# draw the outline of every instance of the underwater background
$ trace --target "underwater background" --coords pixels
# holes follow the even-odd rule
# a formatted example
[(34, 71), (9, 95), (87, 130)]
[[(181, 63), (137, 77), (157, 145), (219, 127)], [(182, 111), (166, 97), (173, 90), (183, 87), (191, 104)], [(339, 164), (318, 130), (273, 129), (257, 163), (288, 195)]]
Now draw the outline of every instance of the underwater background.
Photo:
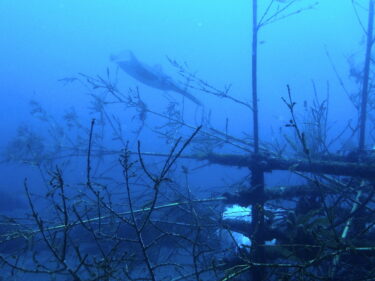
[[(0, 212), (3, 217), (33, 217), (30, 213), (30, 203), (24, 189), (27, 184), (39, 215), (51, 224), (55, 213), (63, 221), (60, 209), (50, 210), (49, 196), (60, 186), (54, 183), (60, 170), (67, 186), (67, 197), (76, 198), (68, 203), (78, 202), (75, 192), (90, 193), (84, 185), (89, 185), (87, 151), (92, 135), (92, 179), (105, 185), (112, 197), (111, 202), (123, 212), (122, 199), (130, 197), (122, 194), (123, 174), (124, 167), (120, 156), (126, 147), (136, 154), (139, 140), (141, 151), (152, 154), (161, 153), (165, 156), (144, 158), (152, 174), (156, 174), (169, 152), (175, 148), (174, 143), (180, 136), (185, 140), (201, 125), (213, 135), (224, 136), (212, 128), (225, 132), (224, 141), (211, 143), (203, 137), (192, 143), (192, 150), (180, 151), (184, 155), (198, 155), (212, 153), (248, 155), (252, 149), (241, 150), (246, 144), (232, 140), (229, 136), (251, 143), (253, 131), (251, 104), (252, 100), (252, 0), (204, 0), (152, 0), (85, 0), (79, 1), (1, 0), (0, 5), (0, 109), (1, 131), (0, 147), (2, 151), (0, 166)], [(258, 2), (258, 19), (265, 20), (261, 13), (278, 14), (258, 30), (258, 97), (260, 142), (265, 151), (273, 151), (280, 147), (277, 157), (304, 159), (300, 147), (297, 151), (289, 139), (296, 138), (290, 124), (290, 110), (281, 97), (287, 98), (289, 85), (300, 123), (307, 136), (310, 124), (306, 117), (316, 102), (321, 101), (328, 119), (326, 139), (333, 140), (328, 151), (343, 156), (357, 147), (358, 137), (349, 129), (358, 123), (358, 111), (351, 97), (358, 94), (365, 51), (368, 10), (368, 1), (330, 0), (272, 0)], [(177, 193), (187, 188), (192, 199), (216, 198), (227, 192), (232, 192), (244, 182), (249, 183), (249, 170), (245, 167), (220, 165), (182, 158), (166, 177), (165, 182), (173, 181)], [(98, 275), (92, 279), (84, 272), (80, 278), (73, 274), (30, 274), (23, 270), (15, 274), (4, 260), (15, 245), (6, 245), (1, 261), (3, 280), (136, 280), (143, 275), (136, 269), (128, 275)], [(312, 180), (287, 170), (264, 174), (268, 186), (303, 184)], [(189, 275), (181, 280), (249, 280), (250, 276), (238, 274), (232, 277), (224, 272), (199, 276), (175, 269), (175, 277)], [(149, 113), (142, 117), (142, 105), (109, 98), (109, 81), (121, 93), (139, 93)], [(141, 182), (135, 193), (142, 199), (136, 200), (141, 206), (148, 206), (150, 198), (142, 197), (159, 178), (149, 177), (148, 172), (136, 178)], [(31, 261), (32, 246), (28, 246), (24, 257), (18, 253), (20, 267), (38, 268)], [(188, 126), (177, 126), (164, 123), (158, 114), (170, 115), (176, 106), (175, 117)], [(155, 83), (151, 74), (177, 83), (180, 93), (167, 87), (164, 80), (155, 87), (146, 83)], [(125, 70), (119, 63), (128, 49), (136, 60), (125, 58), (131, 65)], [(218, 89), (217, 94), (229, 89), (229, 95), (243, 104), (210, 92), (206, 89)], [(174, 280), (162, 271), (159, 276), (146, 276), (146, 280)], [(366, 140), (366, 149), (371, 150), (375, 140), (370, 128)], [(283, 279), (278, 275), (265, 280), (319, 280), (312, 277)], [(216, 215), (221, 218), (229, 206), (218, 203)], [(190, 75), (198, 80), (187, 86), (183, 80)], [(251, 208), (240, 209), (240, 216), (249, 217)], [(249, 244), (249, 239), (236, 235), (237, 243)], [(195, 104), (185, 93), (185, 88), (201, 104)], [(163, 203), (178, 201), (175, 196), (165, 197)], [(46, 255), (36, 242), (37, 253), (44, 259)], [(295, 208), (294, 203), (281, 203), (283, 208)], [(71, 229), (73, 240), (81, 235)], [(104, 212), (112, 212), (103, 202)], [(184, 255), (174, 254), (186, 263)], [(269, 210), (276, 213), (280, 210), (274, 206)], [(132, 76), (130, 71), (135, 71), (139, 78)], [(36, 222), (29, 230), (41, 225)], [(94, 117), (95, 125), (89, 128)], [(214, 239), (205, 233), (207, 240)], [(214, 217), (207, 213), (203, 217)]]
[[(166, 56), (189, 64), (192, 70), (218, 88), (230, 84), (233, 95), (246, 101), (251, 100), (251, 1), (239, 1), (235, 3), (223, 1), (146, 1), (135, 1), (23, 1), (2, 1), (0, 25), (2, 63), (0, 67), (2, 100), (0, 113), (3, 123), (1, 145), (5, 146), (15, 133), (20, 124), (29, 124), (30, 100), (37, 100), (51, 113), (57, 116), (73, 106), (86, 114), (89, 100), (81, 89), (65, 88), (58, 80), (81, 73), (92, 75), (102, 75), (108, 67), (113, 70), (117, 67), (110, 60), (110, 55), (125, 50), (133, 50), (140, 59), (151, 65), (159, 64), (166, 68), (170, 66)], [(272, 139), (271, 127), (275, 131), (289, 119), (287, 108), (282, 105), (281, 97), (286, 95), (286, 84), (290, 84), (297, 102), (308, 101), (313, 94), (312, 81), (315, 81), (319, 93), (324, 97), (329, 82), (330, 100), (330, 120), (336, 124), (333, 129), (343, 127), (348, 119), (356, 119), (356, 112), (340, 86), (326, 53), (328, 51), (336, 67), (350, 89), (354, 82), (348, 79), (350, 68), (349, 59), (363, 51), (364, 35), (354, 13), (351, 1), (321, 1), (315, 8), (266, 26), (259, 34), (259, 90), (262, 94), (259, 99), (261, 130), (262, 140)], [(230, 129), (234, 134), (242, 132), (251, 133), (251, 115), (248, 110), (208, 96), (200, 95), (207, 109), (217, 114), (212, 114), (213, 122), (223, 127), (226, 118), (230, 118)], [(129, 87), (139, 86), (154, 104), (166, 102), (163, 92), (149, 88), (120, 72), (120, 80)], [(295, 10), (309, 6), (312, 2), (297, 1)], [(3, 185), (14, 185), (14, 177), (4, 177)], [(258, 3), (266, 7), (267, 1)], [(143, 142), (147, 146), (147, 138)]]

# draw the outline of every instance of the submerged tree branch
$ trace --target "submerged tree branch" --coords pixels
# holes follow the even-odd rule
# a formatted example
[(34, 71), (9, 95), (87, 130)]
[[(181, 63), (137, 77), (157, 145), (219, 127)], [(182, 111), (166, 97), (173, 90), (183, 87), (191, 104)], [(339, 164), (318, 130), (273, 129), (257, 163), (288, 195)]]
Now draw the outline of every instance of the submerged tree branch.
[(304, 172), (310, 172), (320, 174), (325, 174), (355, 177), (360, 177), (371, 180), (375, 180), (375, 167), (374, 163), (337, 161), (308, 160), (294, 159), (291, 158), (287, 159), (279, 157), (258, 154), (256, 158), (252, 155), (221, 154), (209, 153), (211, 154), (202, 155), (196, 158), (202, 160), (206, 160), (213, 164), (218, 164), (228, 166), (246, 167), (248, 168), (259, 167), (267, 172), (271, 172), (274, 170), (280, 170)]

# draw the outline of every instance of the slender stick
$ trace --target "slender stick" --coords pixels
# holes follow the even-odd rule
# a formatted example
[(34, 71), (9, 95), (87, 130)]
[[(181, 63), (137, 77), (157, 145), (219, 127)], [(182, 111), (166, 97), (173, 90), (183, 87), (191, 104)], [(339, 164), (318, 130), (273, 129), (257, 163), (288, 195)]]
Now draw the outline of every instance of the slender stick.
[(365, 62), (363, 76), (363, 80), (361, 98), (360, 119), (360, 123), (359, 148), (358, 146), (359, 151), (363, 151), (365, 147), (366, 125), (366, 120), (368, 97), (369, 82), (369, 78), (371, 58), (371, 51), (373, 43), (373, 33), (374, 11), (374, 0), (369, 0), (368, 26), (367, 31), (367, 42), (366, 49)]
[[(265, 254), (263, 247), (258, 247), (264, 245), (264, 240), (263, 236), (264, 226), (264, 170), (260, 167), (251, 168), (251, 187), (256, 191), (257, 201), (252, 207), (252, 228), (255, 230), (251, 236), (252, 245), (251, 254), (253, 261), (258, 262), (264, 262)], [(252, 78), (252, 98), (253, 120), (254, 156), (259, 157), (259, 122), (258, 103), (257, 80), (258, 38), (259, 27), (258, 18), (258, 0), (253, 0), (252, 11)], [(262, 268), (255, 267), (251, 273), (253, 280), (264, 280), (265, 270)]]
[(256, 155), (259, 151), (259, 133), (258, 106), (257, 83), (257, 53), (258, 37), (258, 33), (259, 27), (258, 29), (257, 14), (257, 0), (253, 0), (253, 16), (252, 25), (253, 23), (252, 32), (252, 78), (251, 76), (252, 82), (252, 98), (253, 124), (254, 146), (254, 152)]

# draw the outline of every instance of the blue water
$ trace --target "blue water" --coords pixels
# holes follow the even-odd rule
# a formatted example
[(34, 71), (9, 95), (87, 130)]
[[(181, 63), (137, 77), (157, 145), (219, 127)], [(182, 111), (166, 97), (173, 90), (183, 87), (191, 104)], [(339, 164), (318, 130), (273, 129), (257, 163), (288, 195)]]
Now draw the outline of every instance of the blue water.
[[(191, 70), (216, 87), (222, 89), (226, 85), (232, 85), (230, 93), (238, 99), (250, 102), (251, 48), (251, 6), (249, 1), (238, 1), (234, 4), (227, 1), (207, 1), (203, 4), (199, 1), (81, 1), (49, 1), (43, 4), (39, 1), (2, 1), (0, 5), (1, 62), (0, 69), (2, 101), (0, 111), (3, 121), (1, 145), (5, 145), (14, 135), (19, 124), (28, 122), (29, 116), (29, 103), (31, 99), (38, 100), (50, 113), (58, 115), (68, 108), (73, 107), (82, 112), (87, 108), (88, 98), (81, 89), (65, 88), (57, 80), (81, 73), (90, 75), (105, 74), (106, 67), (115, 70), (115, 65), (109, 61), (109, 55), (129, 49), (133, 50), (141, 59), (151, 65), (160, 64), (174, 75), (166, 56), (189, 64)], [(265, 26), (259, 33), (259, 98), (261, 135), (266, 142), (272, 138), (270, 128), (277, 130), (290, 117), (279, 97), (286, 96), (285, 84), (290, 84), (297, 103), (311, 99), (312, 92), (311, 80), (315, 81), (320, 97), (325, 98), (328, 82), (330, 94), (330, 119), (342, 125), (347, 121), (342, 115), (355, 117), (355, 112), (339, 84), (324, 50), (328, 50), (336, 67), (350, 89), (354, 86), (348, 78), (348, 67), (347, 58), (356, 53), (361, 61), (364, 35), (353, 11), (351, 3), (338, 1), (324, 1), (312, 9)], [(207, 110), (212, 110), (212, 123), (223, 129), (227, 117), (230, 122), (230, 132), (238, 135), (242, 132), (251, 133), (250, 112), (238, 105), (206, 95), (198, 93)], [(119, 78), (125, 87), (138, 85), (142, 90), (152, 93), (146, 94), (156, 107), (158, 99), (165, 100), (162, 92), (149, 89), (120, 72)], [(290, 12), (309, 6), (302, 2), (295, 5)], [(359, 13), (365, 18), (360, 8)]]
[[(2, 0), (0, 4), (0, 109), (1, 132), (0, 147), (4, 151), (17, 134), (20, 125), (42, 134), (45, 148), (54, 144), (48, 137), (48, 125), (30, 116), (30, 100), (37, 101), (56, 122), (52, 127), (61, 123), (63, 114), (74, 108), (86, 130), (90, 125), (90, 119), (99, 117), (92, 113), (92, 99), (88, 94), (89, 90), (78, 83), (63, 83), (59, 80), (69, 77), (81, 77), (79, 73), (95, 77), (99, 75), (104, 77), (108, 69), (113, 76), (117, 71), (119, 88), (126, 92), (128, 88), (138, 87), (150, 110), (162, 113), (170, 99), (181, 103), (181, 95), (174, 93), (168, 93), (146, 86), (120, 70), (110, 60), (110, 56), (131, 49), (141, 61), (150, 66), (159, 65), (173, 79), (179, 79), (177, 71), (168, 62), (167, 57), (174, 59), (182, 64), (186, 62), (192, 72), (218, 89), (231, 85), (230, 95), (245, 102), (251, 103), (251, 1), (197, 0), (139, 0), (135, 1), (125, 0), (44, 1), (32, 0)], [(325, 0), (310, 9), (303, 10), (316, 1), (298, 1), (289, 10), (291, 15), (264, 26), (259, 33), (258, 87), (259, 93), (260, 134), (262, 143), (271, 143), (280, 136), (279, 129), (288, 130), (283, 126), (290, 120), (288, 109), (280, 98), (287, 96), (286, 85), (290, 84), (300, 117), (304, 112), (303, 102), (311, 104), (313, 97), (313, 81), (321, 101), (329, 95), (330, 138), (341, 131), (350, 119), (356, 123), (357, 113), (337, 79), (338, 74), (351, 94), (359, 90), (349, 75), (351, 57), (358, 63), (363, 62), (365, 35), (354, 12), (351, 1)], [(194, 126), (199, 125), (202, 115), (207, 116), (210, 111), (212, 127), (225, 131), (225, 119), (229, 120), (228, 133), (241, 138), (244, 134), (252, 135), (251, 110), (240, 105), (199, 91), (191, 92), (204, 104), (200, 108), (185, 99), (185, 120)], [(193, 170), (190, 181), (198, 191), (206, 195), (222, 189), (228, 184), (246, 176), (247, 170), (210, 166), (200, 168), (201, 163), (186, 160), (186, 165)], [(41, 193), (46, 190), (35, 164), (15, 162), (0, 163), (0, 192), (12, 193), (14, 197), (23, 196), (23, 180), (28, 177), (33, 192)], [(134, 149), (138, 139), (145, 151), (166, 153), (171, 147), (150, 129), (161, 124), (160, 120), (150, 116), (147, 120), (147, 127), (138, 135), (134, 133), (138, 125), (127, 111), (120, 119), (124, 129), (124, 137)], [(57, 160), (57, 164), (72, 172), (71, 181), (85, 182), (85, 158), (74, 158), (68, 163), (67, 159)], [(299, 181), (293, 175), (275, 174), (267, 176), (267, 183), (274, 184)], [(116, 150), (123, 148), (122, 143), (107, 137), (102, 143), (108, 148)], [(19, 207), (16, 199), (4, 212), (10, 214)], [(363, 24), (367, 25), (366, 12), (359, 8), (358, 12)], [(121, 115), (125, 107), (113, 108), (112, 115)], [(268, 1), (260, 1), (259, 14), (266, 8)], [(88, 139), (87, 131), (81, 133), (74, 131), (72, 135), (81, 135), (84, 140)], [(223, 148), (223, 152), (239, 152), (229, 145)], [(287, 1), (273, 1), (282, 8)], [(353, 147), (358, 143), (356, 139), (348, 142)], [(333, 145), (333, 150), (339, 149), (339, 143)], [(293, 13), (301, 9), (301, 13)]]

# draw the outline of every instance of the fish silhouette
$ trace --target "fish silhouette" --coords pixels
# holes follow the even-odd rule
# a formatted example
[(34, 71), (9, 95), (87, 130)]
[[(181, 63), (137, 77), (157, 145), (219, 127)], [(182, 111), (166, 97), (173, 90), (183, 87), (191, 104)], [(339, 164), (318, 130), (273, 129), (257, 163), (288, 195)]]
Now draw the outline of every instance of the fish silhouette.
[(111, 55), (111, 61), (115, 62), (120, 68), (130, 76), (140, 82), (150, 87), (164, 91), (170, 91), (178, 93), (182, 95), (193, 102), (198, 105), (202, 105), (202, 103), (194, 96), (185, 90), (180, 87), (171, 77), (165, 74), (162, 70), (160, 66), (151, 67), (138, 60), (132, 51), (127, 51), (118, 56)]

